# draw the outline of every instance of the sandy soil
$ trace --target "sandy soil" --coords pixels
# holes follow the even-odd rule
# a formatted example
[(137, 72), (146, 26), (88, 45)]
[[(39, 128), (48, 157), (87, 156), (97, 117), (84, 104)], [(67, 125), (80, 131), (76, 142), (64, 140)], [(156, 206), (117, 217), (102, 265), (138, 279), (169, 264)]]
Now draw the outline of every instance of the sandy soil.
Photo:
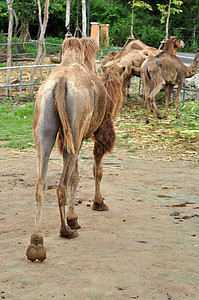
[(83, 200), (76, 207), (81, 227), (77, 239), (67, 240), (59, 237), (60, 222), (55, 190), (61, 171), (62, 161), (55, 148), (52, 153), (48, 173), (48, 184), (43, 221), (44, 244), (47, 251), (47, 258), (43, 263), (37, 262), (32, 263), (27, 260), (25, 254), (29, 239), (34, 229), (34, 221), (36, 205), (34, 195), (34, 188), (36, 181), (35, 150), (19, 151), (0, 148), (1, 172), (0, 195), (0, 232), (1, 236), (0, 249), (0, 299), (61, 299), (76, 300), (99, 299), (116, 300), (137, 299), (150, 300), (171, 299), (176, 300), (189, 299), (194, 300), (199, 299), (199, 269), (198, 264), (199, 242), (199, 197), (198, 188), (199, 168), (197, 160), (188, 156), (181, 160), (172, 161), (170, 151), (138, 151), (132, 154), (121, 148), (115, 148), (112, 154), (106, 156), (103, 161), (104, 173), (102, 184), (102, 193), (109, 208), (108, 212), (100, 212), (92, 211), (90, 206), (94, 190), (94, 181), (92, 175), (92, 147), (91, 143), (84, 143), (79, 159), (80, 181), (77, 193), (77, 200)]

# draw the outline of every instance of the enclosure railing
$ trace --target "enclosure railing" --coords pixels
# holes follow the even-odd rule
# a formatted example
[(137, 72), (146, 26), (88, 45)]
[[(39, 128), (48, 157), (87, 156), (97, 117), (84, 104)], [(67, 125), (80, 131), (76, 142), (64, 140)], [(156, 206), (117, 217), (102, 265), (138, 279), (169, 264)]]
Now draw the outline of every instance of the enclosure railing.
[[(33, 40), (29, 42), (23, 42), (12, 43), (12, 56), (15, 60), (15, 64), (17, 65), (18, 59), (22, 58), (20, 57), (25, 57), (29, 56), (36, 57), (38, 52), (38, 42), (37, 40)], [(61, 50), (62, 45), (60, 44), (45, 42), (45, 44), (47, 51), (46, 56), (56, 56), (62, 58), (61, 57)], [(35, 45), (35, 52), (24, 52), (24, 48), (22, 48), (26, 45), (31, 45), (31, 44)], [(55, 54), (53, 54), (55, 51), (52, 53), (48, 50), (48, 46), (50, 46), (57, 49), (57, 52), (60, 52), (60, 55), (58, 56)], [(0, 62), (4, 57), (6, 60), (6, 54), (2, 53), (0, 53)], [(7, 43), (0, 43), (0, 47), (2, 48), (7, 47)]]
[[(57, 64), (34, 65), (18, 66), (17, 65), (18, 58), (23, 56), (27, 57), (29, 55), (35, 55), (36, 57), (38, 46), (38, 41), (34, 40), (30, 41), (32, 42), (18, 43), (14, 43), (11, 45), (16, 47), (15, 55), (14, 53), (13, 56), (16, 60), (16, 66), (8, 67), (0, 67), (0, 73), (2, 71), (1, 70), (14, 69), (20, 69), (19, 83), (15, 84), (4, 85), (0, 85), (0, 88), (17, 87), (19, 87), (19, 93), (21, 97), (22, 95), (22, 87), (27, 86), (34, 86), (41, 85), (42, 81), (41, 79), (41, 82), (29, 83), (22, 83), (23, 78), (23, 74), (22, 70), (26, 68), (39, 68), (48, 67), (49, 69), (49, 73), (51, 72), (51, 68), (57, 66)], [(36, 44), (35, 53), (19, 53), (18, 51), (20, 46), (24, 45), (25, 44)], [(97, 55), (98, 59), (97, 64), (100, 64), (102, 59), (107, 55), (107, 53), (113, 50), (115, 51), (119, 51), (123, 48), (120, 47), (116, 47), (118, 48), (108, 49), (100, 49), (100, 50)], [(62, 53), (61, 48), (61, 44), (50, 43), (46, 42), (46, 46), (50, 45), (51, 47), (54, 46), (59, 48), (59, 55), (50, 53), (47, 53), (46, 56), (60, 57), (60, 63), (61, 61), (61, 57)], [(199, 92), (199, 89), (188, 88), (184, 86), (182, 89), (183, 93), (183, 106), (185, 102), (185, 91), (190, 91)], [(0, 60), (1, 62), (1, 57), (6, 57), (6, 54), (0, 54)], [(5, 46), (6, 48), (7, 44), (6, 43), (2, 43), (0, 46)], [(140, 80), (139, 87), (139, 91), (140, 93), (141, 82)], [(178, 87), (174, 87), (175, 90)], [(99, 70), (100, 72), (100, 68), (99, 66)]]
[(36, 83), (22, 83), (22, 70), (26, 68), (36, 68), (49, 67), (49, 73), (51, 72), (51, 68), (57, 66), (57, 64), (48, 64), (44, 65), (34, 65), (22, 66), (8, 67), (4, 67), (0, 68), (0, 70), (15, 69), (19, 69), (20, 71), (20, 75), (19, 84), (0, 85), (0, 88), (16, 87), (20, 87), (20, 98), (22, 95), (22, 87), (25, 86), (30, 86), (41, 85), (42, 82)]

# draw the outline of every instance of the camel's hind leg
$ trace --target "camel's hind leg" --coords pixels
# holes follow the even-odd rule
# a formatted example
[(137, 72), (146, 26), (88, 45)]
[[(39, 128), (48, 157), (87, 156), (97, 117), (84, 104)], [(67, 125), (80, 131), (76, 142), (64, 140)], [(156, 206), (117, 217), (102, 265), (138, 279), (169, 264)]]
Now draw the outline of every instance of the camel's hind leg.
[(166, 118), (167, 114), (167, 112), (171, 99), (171, 95), (173, 87), (170, 85), (169, 85), (165, 87), (165, 95), (166, 101), (165, 110), (163, 116), (163, 118)]
[(146, 119), (145, 123), (148, 124), (149, 122), (149, 108), (151, 109), (152, 106), (148, 99), (149, 93), (149, 89), (147, 86), (144, 91), (143, 89), (143, 95), (144, 105), (145, 109)]
[(115, 141), (115, 134), (114, 127), (111, 121), (107, 124), (102, 124), (102, 128), (99, 128), (98, 132), (95, 136), (94, 153), (94, 164), (93, 171), (95, 182), (95, 194), (92, 207), (93, 210), (104, 211), (108, 210), (108, 206), (105, 204), (101, 195), (100, 189), (100, 185), (103, 173), (102, 168), (102, 163), (101, 165), (102, 159), (104, 154), (111, 151), (114, 145)]
[(176, 118), (180, 118), (178, 112), (178, 106), (180, 93), (184, 84), (184, 82), (180, 82), (182, 83), (179, 83), (176, 94), (175, 98), (174, 102), (175, 101), (176, 116)]
[[(63, 167), (63, 171), (57, 188), (57, 193), (59, 209), (60, 213), (61, 225), (60, 234), (62, 237), (69, 238), (69, 239), (77, 237), (78, 235), (77, 231), (70, 229), (72, 228), (76, 229), (80, 228), (80, 226), (77, 221), (77, 216), (75, 212), (74, 211), (75, 192), (78, 184), (78, 175), (77, 162), (78, 154), (70, 154), (65, 151), (64, 150), (63, 157), (64, 163)], [(67, 200), (67, 189), (69, 185), (70, 191), (69, 200), (69, 204), (67, 216), (67, 221), (66, 218), (65, 207)]]
[(46, 176), (48, 163), (51, 151), (54, 145), (57, 132), (57, 127), (55, 123), (54, 131), (50, 134), (44, 130), (39, 131), (39, 135), (41, 138), (41, 144), (37, 139), (36, 148), (36, 155), (38, 171), (38, 179), (36, 185), (36, 190), (35, 192), (37, 204), (37, 208), (35, 222), (35, 228), (34, 232), (31, 237), (29, 246), (26, 253), (28, 259), (32, 261), (38, 260), (43, 261), (46, 257), (46, 252), (43, 246), (43, 237), (41, 233), (41, 226), (43, 210), (44, 202), (44, 192), (46, 185)]
[(152, 89), (151, 87), (151, 91), (148, 98), (149, 100), (150, 101), (151, 101), (154, 108), (156, 112), (156, 113), (158, 119), (162, 119), (162, 117), (157, 107), (156, 102), (156, 97), (159, 91), (164, 87), (165, 83), (165, 81), (163, 80), (161, 81), (159, 81)]

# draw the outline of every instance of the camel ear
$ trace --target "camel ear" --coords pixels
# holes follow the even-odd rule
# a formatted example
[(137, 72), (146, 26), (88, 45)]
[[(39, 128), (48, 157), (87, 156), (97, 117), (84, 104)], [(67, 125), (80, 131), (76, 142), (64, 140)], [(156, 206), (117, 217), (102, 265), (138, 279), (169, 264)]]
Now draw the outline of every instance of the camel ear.
[(127, 69), (125, 65), (121, 66), (120, 65), (119, 71), (120, 76), (121, 75), (125, 73)]
[(104, 73), (106, 69), (105, 65), (101, 65), (101, 69), (103, 73)]

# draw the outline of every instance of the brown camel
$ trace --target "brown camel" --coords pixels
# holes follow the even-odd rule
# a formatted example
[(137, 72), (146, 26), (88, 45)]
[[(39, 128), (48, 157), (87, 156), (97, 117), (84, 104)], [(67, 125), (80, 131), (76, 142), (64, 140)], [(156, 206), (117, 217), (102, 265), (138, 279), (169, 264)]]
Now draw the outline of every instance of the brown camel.
[(141, 72), (141, 78), (143, 86), (143, 94), (145, 103), (146, 115), (146, 123), (149, 123), (148, 112), (148, 107), (150, 102), (151, 102), (156, 112), (158, 118), (162, 120), (162, 117), (157, 108), (155, 99), (157, 95), (161, 89), (165, 89), (166, 103), (165, 111), (163, 115), (163, 118), (166, 118), (166, 116), (171, 97), (172, 90), (174, 86), (178, 85), (177, 91), (175, 99), (176, 118), (179, 118), (178, 109), (179, 96), (183, 86), (185, 78), (189, 78), (193, 76), (197, 71), (199, 67), (199, 48), (196, 52), (195, 58), (191, 65), (187, 66), (177, 57), (165, 51), (154, 57), (147, 60), (146, 63), (144, 62), (141, 68), (131, 67)]
[[(138, 40), (133, 40), (116, 55), (114, 56), (113, 61), (115, 61), (119, 62), (123, 65), (126, 65), (128, 71), (125, 75), (123, 81), (123, 95), (124, 103), (126, 103), (129, 96), (129, 90), (131, 77), (134, 75), (140, 77), (140, 72), (138, 71), (132, 70), (131, 66), (133, 65), (134, 66), (138, 68), (141, 67), (142, 63), (147, 59), (151, 57), (155, 56), (162, 52), (162, 50), (157, 50), (156, 48), (150, 47), (146, 45), (142, 42)], [(172, 36), (167, 40), (165, 44), (164, 49), (170, 53), (176, 55), (177, 49), (184, 47), (184, 42), (175, 36)], [(142, 45), (142, 50), (137, 50), (135, 49), (136, 47), (141, 48)]]
[[(46, 176), (49, 157), (59, 131), (58, 146), (63, 156), (63, 171), (57, 189), (58, 202), (61, 222), (60, 236), (71, 239), (78, 236), (76, 229), (80, 228), (77, 215), (74, 209), (75, 194), (79, 179), (78, 172), (78, 154), (82, 144), (83, 139), (91, 137), (94, 141), (94, 164), (95, 194), (93, 202), (92, 209), (100, 211), (108, 210), (108, 206), (104, 202), (100, 192), (100, 184), (102, 177), (102, 168), (101, 164), (102, 158), (105, 153), (110, 152), (114, 145), (115, 140), (114, 121), (121, 105), (122, 101), (121, 85), (123, 73), (125, 72), (125, 67), (115, 64), (105, 68), (101, 80), (95, 71), (89, 70), (85, 63), (85, 57), (84, 50), (88, 47), (84, 47), (80, 39), (75, 38), (65, 39), (62, 45), (63, 55), (62, 63), (54, 69), (41, 86), (37, 94), (36, 99), (33, 126), (33, 132), (36, 150), (36, 154), (38, 174), (38, 179), (36, 185), (36, 194), (37, 208), (34, 232), (31, 237), (29, 246), (26, 253), (28, 259), (32, 261), (38, 260), (43, 261), (46, 257), (46, 252), (43, 243), (43, 237), (41, 233), (41, 226), (44, 201), (44, 192), (46, 185)], [(67, 215), (65, 212), (65, 205), (68, 197), (68, 206)]]

